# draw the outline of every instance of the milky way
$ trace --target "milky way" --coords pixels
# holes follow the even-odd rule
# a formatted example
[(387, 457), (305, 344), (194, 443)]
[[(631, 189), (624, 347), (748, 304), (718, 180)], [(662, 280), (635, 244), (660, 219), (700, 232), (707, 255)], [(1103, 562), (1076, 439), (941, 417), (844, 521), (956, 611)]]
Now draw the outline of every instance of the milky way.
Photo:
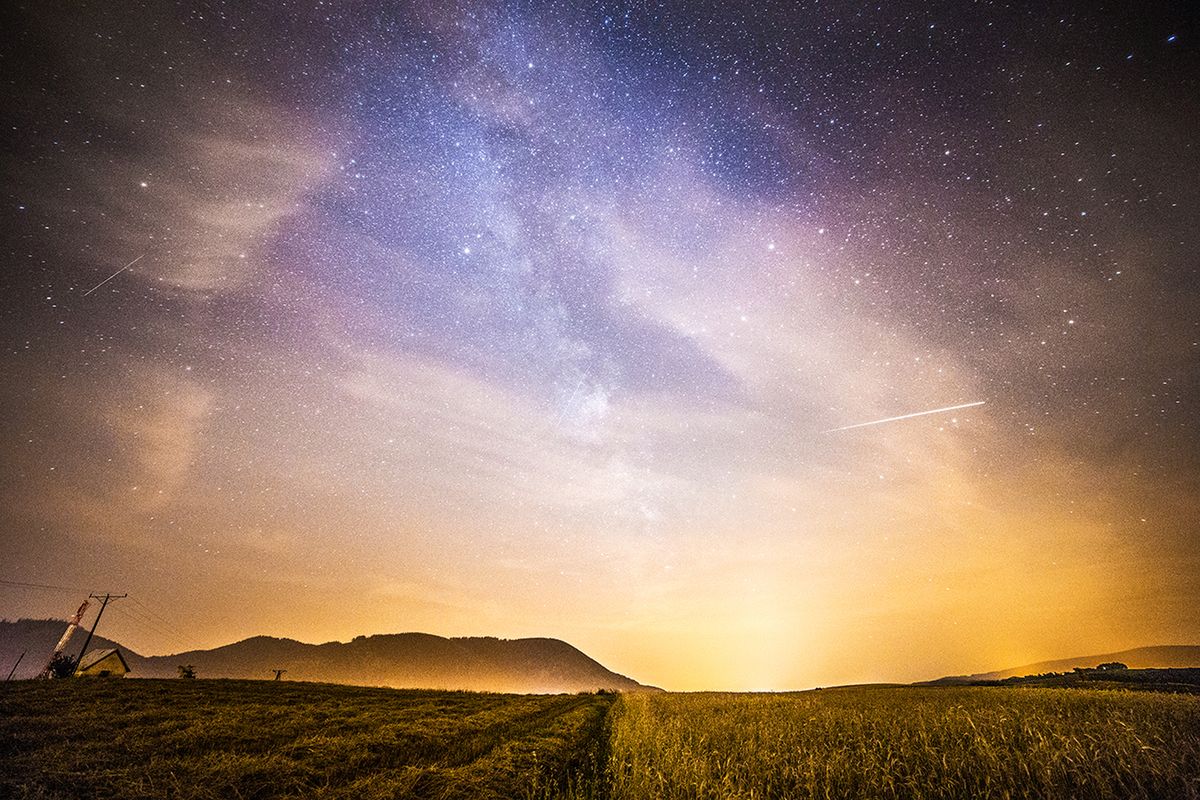
[[(1197, 641), (1200, 594), (1200, 347), (1197, 15), (1177, 4), (945, 4), (167, 3), (21, 4), (4, 8), (4, 411), (0, 579), (130, 592), (162, 615), (156, 624), (115, 608), (107, 633), (144, 652), (170, 652), (267, 632), (314, 642), (372, 632), (561, 636), (620, 672), (674, 688), (788, 688), (860, 680), (904, 680), (1138, 645)], [(76, 593), (0, 587), (3, 616), (66, 616), (79, 604)], [(860, 428), (858, 423), (979, 402), (983, 405)]]

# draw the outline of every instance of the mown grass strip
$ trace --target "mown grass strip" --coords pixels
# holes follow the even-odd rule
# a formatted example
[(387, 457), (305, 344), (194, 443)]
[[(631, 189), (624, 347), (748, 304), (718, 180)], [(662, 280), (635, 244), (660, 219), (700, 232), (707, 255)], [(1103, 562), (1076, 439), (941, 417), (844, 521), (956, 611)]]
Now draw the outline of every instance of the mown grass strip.
[(39, 798), (107, 796), (135, 799), (168, 797), (195, 800), (214, 798), (498, 798), (550, 796), (568, 782), (576, 748), (585, 748), (612, 698), (594, 695), (525, 696), (450, 692), (401, 691), (325, 685), (229, 681), (123, 681), (16, 682), (0, 687), (0, 796)]

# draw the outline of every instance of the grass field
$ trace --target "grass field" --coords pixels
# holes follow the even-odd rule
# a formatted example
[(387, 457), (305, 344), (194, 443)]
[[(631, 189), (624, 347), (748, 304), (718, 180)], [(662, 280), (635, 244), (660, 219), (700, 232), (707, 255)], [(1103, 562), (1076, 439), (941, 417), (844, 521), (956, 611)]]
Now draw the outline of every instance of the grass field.
[(1069, 689), (954, 688), (902, 688), (840, 689), (777, 695), (718, 694), (625, 696), (612, 714), (609, 795), (615, 800), (670, 798), (1115, 798), (1200, 798), (1200, 696)]
[(787, 694), (666, 694), (530, 696), (372, 689), (314, 684), (230, 681), (78, 680), (0, 684), (0, 798), (587, 798), (615, 800), (734, 798), (1200, 798), (1200, 695), (1043, 688), (858, 688)]
[(557, 796), (571, 778), (578, 784), (598, 760), (592, 749), (602, 740), (603, 719), (614, 698), (610, 695), (535, 696), (380, 689), (287, 682), (77, 679), (67, 681), (0, 683), (0, 798), (175, 798), (182, 800), (245, 798), (536, 798)]

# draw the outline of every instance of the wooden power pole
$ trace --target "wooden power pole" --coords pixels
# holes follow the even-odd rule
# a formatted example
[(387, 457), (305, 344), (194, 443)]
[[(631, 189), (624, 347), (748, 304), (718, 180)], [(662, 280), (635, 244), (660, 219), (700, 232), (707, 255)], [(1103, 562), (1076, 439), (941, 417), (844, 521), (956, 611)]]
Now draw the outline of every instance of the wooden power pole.
[(78, 667), (87, 651), (87, 648), (94, 635), (96, 629), (106, 607), (110, 601), (127, 597), (127, 594), (115, 595), (107, 593), (102, 597), (94, 594), (89, 596), (90, 599), (95, 599), (101, 601), (102, 605), (92, 626), (85, 640), (76, 663), (76, 672), (78, 671)]

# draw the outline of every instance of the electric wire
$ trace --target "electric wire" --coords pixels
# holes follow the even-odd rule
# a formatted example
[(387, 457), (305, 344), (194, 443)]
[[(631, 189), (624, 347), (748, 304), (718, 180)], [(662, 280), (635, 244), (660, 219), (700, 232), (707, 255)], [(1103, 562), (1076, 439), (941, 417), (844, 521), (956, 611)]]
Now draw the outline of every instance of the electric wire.
[(69, 587), (47, 584), (20, 581), (16, 581), (0, 579), (0, 585), (10, 586), (22, 588), (33, 588), (60, 591), (83, 592), (79, 587)]

